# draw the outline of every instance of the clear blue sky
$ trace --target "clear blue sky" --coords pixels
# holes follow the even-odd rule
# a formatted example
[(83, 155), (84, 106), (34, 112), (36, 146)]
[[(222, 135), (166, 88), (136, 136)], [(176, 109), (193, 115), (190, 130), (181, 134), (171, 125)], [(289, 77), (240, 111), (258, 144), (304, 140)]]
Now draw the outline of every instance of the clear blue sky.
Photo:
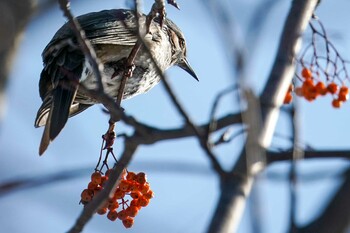
[[(101, 112), (101, 106), (96, 106), (71, 119), (57, 139), (52, 143), (43, 157), (38, 157), (38, 146), (41, 138), (42, 130), (33, 127), (37, 109), (41, 102), (38, 92), (38, 80), (42, 67), (41, 52), (56, 31), (66, 20), (58, 9), (52, 9), (29, 25), (14, 64), (7, 92), (8, 104), (5, 118), (0, 129), (0, 182), (26, 177), (43, 176), (65, 170), (85, 168), (88, 172), (74, 179), (14, 193), (0, 198), (0, 219), (1, 231), (19, 233), (31, 231), (36, 233), (57, 232), (65, 232), (74, 222), (83, 207), (78, 205), (81, 190), (85, 187), (96, 163), (100, 145), (100, 137), (106, 131), (108, 117)], [(104, 217), (96, 216), (87, 226), (84, 233), (105, 232), (199, 233), (204, 232), (216, 203), (218, 195), (218, 183), (207, 159), (194, 139), (188, 139), (161, 143), (140, 148), (129, 169), (147, 172), (152, 187), (156, 195), (148, 207), (142, 210), (136, 218), (134, 228), (125, 231), (120, 222), (110, 222)], [(230, 85), (232, 74), (215, 25), (200, 1), (179, 1), (181, 12), (168, 7), (168, 16), (178, 24), (187, 38), (189, 61), (200, 79), (199, 84), (180, 68), (171, 68), (167, 73), (176, 93), (190, 115), (198, 124), (208, 120), (210, 109), (217, 92)], [(350, 106), (348, 102), (338, 111), (330, 106), (331, 99), (327, 98), (311, 104), (300, 100), (301, 110), (302, 140), (316, 148), (349, 148), (349, 139), (346, 133), (350, 131), (350, 125), (346, 122), (350, 115)], [(254, 51), (249, 51), (251, 59), (249, 63), (248, 82), (257, 93), (261, 90), (269, 73), (284, 20), (289, 9), (289, 1), (280, 1), (269, 15)], [(271, 166), (267, 175), (263, 175), (256, 189), (259, 196), (261, 208), (263, 212), (263, 232), (274, 233), (284, 232), (288, 218), (289, 199), (288, 194), (288, 184), (285, 179), (268, 179), (269, 173), (285, 175), (288, 169), (287, 164), (278, 164)], [(169, 128), (181, 125), (183, 121), (173, 108), (162, 86), (158, 85), (148, 93), (126, 101), (123, 105), (127, 112), (143, 122), (159, 127)], [(340, 0), (335, 4), (324, 0), (318, 13), (343, 56), (349, 60), (350, 48), (349, 42), (350, 32), (348, 28), (350, 1)], [(333, 177), (309, 182), (300, 182), (298, 197), (298, 221), (305, 223), (315, 217), (322, 207), (324, 202), (339, 184)], [(305, 175), (315, 173), (332, 174), (350, 164), (342, 160), (305, 161), (299, 168), (301, 173)], [(244, 37), (245, 26), (251, 18), (258, 1), (226, 1), (236, 23), (242, 25), (241, 37)], [(72, 8), (75, 15), (106, 9), (115, 8), (120, 1), (98, 1), (86, 0), (73, 2)], [(242, 140), (238, 139), (234, 143), (215, 150), (227, 168), (236, 157), (241, 145)], [(219, 115), (239, 109), (229, 98), (222, 103)], [(246, 211), (239, 233), (251, 233), (249, 211)], [(288, 127), (283, 115), (278, 125), (277, 132), (288, 135)], [(282, 139), (276, 139), (275, 146), (286, 145)], [(124, 126), (118, 126), (119, 132), (128, 131)], [(145, 6), (145, 13), (149, 11), (149, 6)]]

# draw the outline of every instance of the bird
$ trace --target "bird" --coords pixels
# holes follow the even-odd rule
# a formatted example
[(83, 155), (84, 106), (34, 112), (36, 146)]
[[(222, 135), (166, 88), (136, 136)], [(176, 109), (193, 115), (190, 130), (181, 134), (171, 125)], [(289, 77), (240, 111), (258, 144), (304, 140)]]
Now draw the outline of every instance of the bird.
[[(58, 135), (64, 127), (69, 117), (75, 116), (95, 104), (100, 103), (93, 98), (86, 95), (81, 89), (82, 84), (86, 89), (94, 89), (98, 88), (99, 83), (94, 74), (91, 64), (85, 57), (80, 47), (74, 32), (67, 22), (58, 30), (42, 52), (43, 66), (39, 82), (39, 92), (42, 103), (37, 113), (34, 125), (36, 128), (45, 126), (39, 148), (39, 155), (43, 154), (51, 143)], [(115, 99), (117, 98), (120, 85), (124, 72), (126, 60), (139, 37), (138, 30), (138, 25), (144, 25), (146, 21), (146, 15), (142, 14), (136, 17), (135, 11), (126, 9), (112, 9), (98, 12), (92, 12), (76, 17), (81, 27), (96, 53), (97, 58), (103, 66), (101, 74), (101, 80), (106, 94)], [(151, 54), (162, 72), (173, 66), (177, 66), (183, 69), (198, 81), (197, 76), (187, 60), (187, 51), (185, 38), (181, 30), (174, 22), (167, 18), (162, 21), (158, 15), (152, 21), (147, 32), (143, 37), (144, 44), (148, 49), (141, 47), (134, 60), (134, 69), (131, 76), (127, 80), (122, 98), (125, 100), (148, 91), (160, 82), (161, 78), (150, 55)]]

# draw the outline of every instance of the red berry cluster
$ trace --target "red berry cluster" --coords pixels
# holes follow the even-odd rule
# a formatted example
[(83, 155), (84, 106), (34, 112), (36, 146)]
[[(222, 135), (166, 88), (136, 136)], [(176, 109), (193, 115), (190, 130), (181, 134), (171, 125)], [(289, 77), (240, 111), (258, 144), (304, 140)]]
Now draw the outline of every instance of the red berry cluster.
[[(323, 81), (318, 81), (315, 85), (315, 79), (312, 74), (311, 70), (305, 67), (301, 71), (302, 81), (302, 85), (294, 89), (295, 94), (300, 97), (302, 97), (311, 102), (320, 96), (324, 96), (328, 94), (333, 96), (332, 106), (335, 108), (340, 108), (343, 102), (347, 101), (349, 97), (349, 90), (347, 86), (343, 85), (340, 87), (334, 82), (330, 82), (326, 85)], [(286, 95), (284, 100), (284, 104), (288, 104), (292, 102), (292, 97), (293, 85), (291, 84)]]
[[(132, 227), (135, 217), (141, 208), (147, 206), (153, 196), (153, 192), (150, 188), (150, 186), (147, 181), (146, 174), (142, 172), (136, 174), (132, 172), (125, 171), (121, 178), (112, 198), (109, 199), (97, 212), (98, 214), (103, 215), (107, 213), (107, 218), (112, 221), (120, 219), (125, 227), (128, 228)], [(101, 190), (102, 190), (105, 183), (108, 179), (111, 169), (108, 169), (105, 175), (98, 171), (94, 172), (91, 176), (91, 180), (87, 188), (82, 191), (81, 196), (81, 203), (86, 204), (91, 201), (96, 194)]]

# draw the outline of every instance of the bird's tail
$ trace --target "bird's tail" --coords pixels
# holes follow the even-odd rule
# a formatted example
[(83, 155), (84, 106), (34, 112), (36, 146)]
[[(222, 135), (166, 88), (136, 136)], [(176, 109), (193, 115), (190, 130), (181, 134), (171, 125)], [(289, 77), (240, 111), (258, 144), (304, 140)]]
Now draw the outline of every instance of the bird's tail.
[(66, 88), (59, 85), (48, 95), (47, 95), (38, 111), (37, 116), (35, 122), (35, 127), (39, 127), (45, 125), (44, 132), (41, 141), (39, 149), (39, 155), (42, 155), (46, 150), (51, 141), (54, 140), (61, 131), (65, 125), (67, 121), (70, 114), (70, 109), (73, 101), (76, 94), (77, 89), (73, 87), (71, 88)]

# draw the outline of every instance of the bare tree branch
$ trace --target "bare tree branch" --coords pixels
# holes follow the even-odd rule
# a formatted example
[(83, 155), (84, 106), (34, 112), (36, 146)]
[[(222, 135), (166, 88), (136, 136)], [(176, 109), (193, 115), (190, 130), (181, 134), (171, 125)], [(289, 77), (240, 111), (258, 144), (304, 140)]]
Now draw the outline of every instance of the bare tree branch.
[[(259, 140), (260, 144), (263, 148), (267, 148), (270, 144), (279, 113), (279, 108), (282, 104), (285, 94), (292, 79), (295, 69), (293, 60), (298, 51), (300, 43), (300, 37), (310, 19), (317, 2), (316, 0), (305, 1), (303, 0), (294, 0), (290, 11), (284, 26), (284, 30), (281, 37), (278, 52), (267, 84), (261, 96), (262, 110), (262, 129), (259, 135)], [(223, 178), (221, 183), (222, 191), (218, 204), (207, 232), (214, 233), (224, 233), (235, 232), (238, 227), (243, 212), (246, 199), (252, 187), (253, 178), (246, 175), (246, 151), (244, 148), (239, 158), (232, 170), (232, 176)], [(241, 174), (241, 178), (237, 180), (237, 174)], [(234, 187), (226, 187), (228, 186), (236, 186)]]

